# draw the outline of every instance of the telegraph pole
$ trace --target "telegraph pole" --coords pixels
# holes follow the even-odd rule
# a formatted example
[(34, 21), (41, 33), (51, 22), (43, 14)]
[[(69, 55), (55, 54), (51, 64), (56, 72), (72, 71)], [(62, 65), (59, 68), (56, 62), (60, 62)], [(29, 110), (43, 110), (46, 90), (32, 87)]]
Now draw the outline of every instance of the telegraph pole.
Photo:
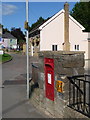
[(28, 42), (29, 38), (28, 40), (29, 35), (28, 28), (28, 0), (26, 0), (26, 18), (27, 30), (26, 42), (27, 48), (27, 99), (29, 99), (29, 40)]

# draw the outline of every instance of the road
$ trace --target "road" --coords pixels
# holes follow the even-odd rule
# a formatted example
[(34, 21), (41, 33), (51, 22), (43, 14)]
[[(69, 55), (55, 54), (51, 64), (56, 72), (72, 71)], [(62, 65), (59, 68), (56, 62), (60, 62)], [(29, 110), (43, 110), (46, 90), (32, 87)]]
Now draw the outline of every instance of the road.
[(7, 63), (4, 63), (2, 66), (2, 75), (3, 81), (2, 81), (4, 85), (4, 88), (2, 88), (2, 117), (5, 118), (46, 118), (47, 116), (43, 113), (42, 113), (35, 108), (26, 98), (26, 80), (25, 82), (26, 78), (26, 56), (24, 55), (13, 54), (12, 57), (13, 55), (13, 60)]

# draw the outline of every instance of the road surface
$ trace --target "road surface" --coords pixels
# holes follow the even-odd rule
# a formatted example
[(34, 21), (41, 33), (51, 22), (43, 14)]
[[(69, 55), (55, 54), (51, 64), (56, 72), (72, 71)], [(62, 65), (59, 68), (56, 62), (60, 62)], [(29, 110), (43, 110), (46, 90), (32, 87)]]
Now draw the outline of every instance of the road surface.
[(4, 63), (2, 66), (2, 75), (3, 81), (2, 81), (4, 85), (4, 88), (2, 88), (2, 117), (5, 118), (43, 118), (48, 117), (43, 113), (42, 113), (35, 108), (26, 98), (26, 80), (25, 82), (26, 78), (26, 56), (24, 55), (13, 54), (12, 57), (13, 55), (13, 60), (7, 63)]

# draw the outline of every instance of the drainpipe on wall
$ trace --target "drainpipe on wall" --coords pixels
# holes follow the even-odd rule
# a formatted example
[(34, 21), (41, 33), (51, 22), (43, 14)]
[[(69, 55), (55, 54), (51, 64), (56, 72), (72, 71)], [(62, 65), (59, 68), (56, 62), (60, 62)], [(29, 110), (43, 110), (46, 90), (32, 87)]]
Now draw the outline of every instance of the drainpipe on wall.
[(64, 18), (64, 43), (63, 50), (66, 51), (70, 51), (70, 47), (69, 38), (69, 4), (66, 2), (64, 5), (64, 11), (65, 9)]

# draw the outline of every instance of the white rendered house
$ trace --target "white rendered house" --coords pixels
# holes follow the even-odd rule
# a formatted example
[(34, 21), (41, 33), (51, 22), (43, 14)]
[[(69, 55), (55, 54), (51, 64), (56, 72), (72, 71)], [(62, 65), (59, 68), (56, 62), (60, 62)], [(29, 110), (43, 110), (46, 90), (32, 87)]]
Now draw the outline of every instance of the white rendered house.
[[(58, 51), (63, 50), (63, 48), (65, 40), (65, 29), (64, 24), (65, 24), (64, 20), (65, 10), (61, 9), (63, 10), (60, 11), (56, 14), (43, 24), (39, 27), (40, 33), (40, 51)], [(85, 51), (85, 59), (90, 59), (89, 50), (90, 52), (90, 33), (86, 32), (83, 32), (83, 31), (85, 28), (70, 15), (68, 16), (69, 18), (69, 28), (68, 26), (69, 32), (69, 39), (70, 47), (70, 51)]]

